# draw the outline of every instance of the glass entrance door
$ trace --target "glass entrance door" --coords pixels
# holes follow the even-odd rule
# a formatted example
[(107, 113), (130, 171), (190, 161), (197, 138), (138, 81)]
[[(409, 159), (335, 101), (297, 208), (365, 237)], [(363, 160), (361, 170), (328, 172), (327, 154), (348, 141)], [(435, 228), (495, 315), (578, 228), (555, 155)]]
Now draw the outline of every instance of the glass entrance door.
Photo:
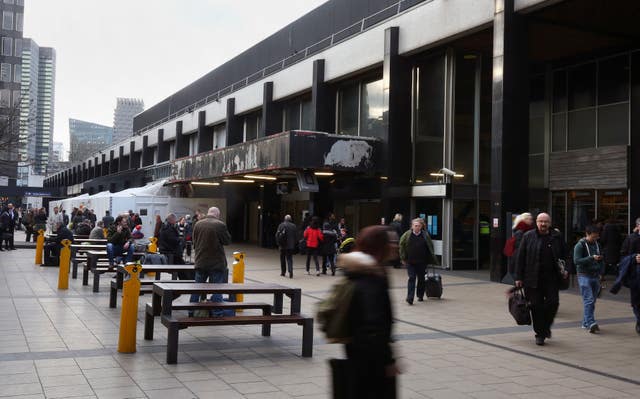
[(439, 198), (415, 198), (415, 215), (424, 219), (427, 225), (427, 230), (433, 241), (436, 255), (442, 265), (443, 226), (443, 200)]

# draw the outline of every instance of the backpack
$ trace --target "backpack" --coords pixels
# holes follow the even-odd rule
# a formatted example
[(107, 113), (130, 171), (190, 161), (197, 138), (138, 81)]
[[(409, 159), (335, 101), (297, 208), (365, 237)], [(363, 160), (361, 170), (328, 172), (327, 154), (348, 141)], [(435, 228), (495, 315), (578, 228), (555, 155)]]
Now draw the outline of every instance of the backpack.
[(514, 234), (513, 236), (508, 239), (505, 243), (503, 250), (503, 254), (507, 257), (510, 257), (514, 255), (515, 251), (516, 238)]
[(283, 248), (286, 248), (287, 244), (287, 234), (286, 229), (284, 226), (276, 232), (276, 241), (277, 245)]
[(317, 320), (320, 325), (320, 330), (324, 332), (329, 343), (346, 343), (351, 341), (351, 333), (349, 321), (349, 313), (353, 296), (355, 289), (355, 282), (345, 278), (333, 286), (328, 297), (318, 303), (317, 314)]

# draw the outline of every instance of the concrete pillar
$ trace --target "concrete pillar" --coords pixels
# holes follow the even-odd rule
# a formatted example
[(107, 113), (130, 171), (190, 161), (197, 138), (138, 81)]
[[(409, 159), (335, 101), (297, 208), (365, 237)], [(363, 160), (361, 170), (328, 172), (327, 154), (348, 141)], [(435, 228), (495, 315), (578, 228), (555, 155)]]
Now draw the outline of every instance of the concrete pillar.
[(229, 146), (243, 142), (243, 127), (241, 118), (235, 115), (235, 98), (228, 98), (227, 101), (226, 126), (227, 141), (226, 139), (227, 146)]
[(335, 131), (335, 97), (326, 83), (324, 78), (325, 66), (325, 59), (319, 59), (314, 61), (313, 66), (312, 85), (311, 126), (311, 130), (327, 132), (331, 133)]
[(185, 157), (189, 155), (189, 136), (183, 135), (183, 121), (176, 121), (176, 135), (174, 151), (174, 159)]
[(198, 154), (213, 150), (213, 141), (214, 131), (213, 127), (209, 127), (205, 125), (206, 121), (206, 111), (200, 111), (198, 114), (198, 126), (197, 139), (198, 147), (197, 152)]
[(263, 95), (262, 118), (261, 132), (259, 133), (259, 137), (264, 137), (273, 134), (282, 132), (283, 128), (282, 123), (282, 106), (273, 101), (273, 82), (265, 82), (263, 86)]

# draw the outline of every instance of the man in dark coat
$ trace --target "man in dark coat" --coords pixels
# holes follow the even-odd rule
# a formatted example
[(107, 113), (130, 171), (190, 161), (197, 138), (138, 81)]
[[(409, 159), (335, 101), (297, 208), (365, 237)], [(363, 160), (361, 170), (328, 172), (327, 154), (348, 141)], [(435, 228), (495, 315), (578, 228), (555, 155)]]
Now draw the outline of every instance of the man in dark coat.
[(114, 218), (110, 215), (110, 211), (106, 211), (105, 214), (105, 215), (102, 219), (104, 227), (109, 228), (114, 222)]
[(176, 214), (170, 213), (167, 217), (159, 232), (158, 243), (158, 248), (161, 254), (166, 255), (170, 264), (185, 264), (182, 255), (183, 252), (182, 241), (176, 224), (177, 220)]
[(620, 251), (622, 256), (627, 256), (632, 254), (636, 254), (640, 253), (640, 218), (637, 218), (635, 222), (635, 226), (631, 234), (628, 235), (623, 242), (622, 246)]
[(0, 217), (0, 223), (2, 226), (1, 238), (6, 244), (5, 250), (15, 250), (14, 241), (14, 233), (18, 219), (18, 213), (14, 208), (12, 203), (9, 203), (6, 209), (2, 213)]
[(49, 266), (59, 266), (59, 262), (60, 252), (62, 248), (62, 241), (66, 239), (73, 242), (73, 234), (64, 224), (60, 222), (56, 222), (55, 229), (56, 227), (57, 234), (54, 241), (49, 242), (45, 244), (44, 249), (44, 265)]
[(337, 249), (338, 235), (331, 227), (330, 223), (324, 223), (322, 232), (323, 238), (321, 245), (322, 261), (322, 273), (326, 275), (327, 265), (330, 266), (332, 275), (335, 275), (336, 266), (335, 265), (335, 257)]
[(283, 222), (278, 227), (276, 231), (276, 242), (279, 247), (280, 251), (281, 276), (285, 276), (288, 265), (289, 277), (293, 279), (293, 255), (297, 241), (297, 226), (292, 222), (292, 218), (290, 215), (286, 215)]
[(566, 249), (564, 241), (560, 233), (551, 229), (551, 217), (545, 213), (540, 213), (536, 219), (536, 229), (528, 231), (524, 234), (516, 256), (516, 287), (525, 287), (525, 294), (531, 305), (531, 311), (536, 345), (544, 345), (545, 339), (551, 338), (551, 327), (559, 306), (559, 285), (561, 277), (557, 261), (566, 258)]

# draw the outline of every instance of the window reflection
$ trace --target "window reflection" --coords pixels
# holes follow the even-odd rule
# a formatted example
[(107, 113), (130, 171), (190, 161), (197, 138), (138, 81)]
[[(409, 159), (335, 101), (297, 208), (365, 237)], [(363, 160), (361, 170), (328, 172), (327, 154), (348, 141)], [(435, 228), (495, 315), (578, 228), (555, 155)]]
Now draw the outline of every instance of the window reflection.
[(362, 85), (361, 103), (360, 132), (361, 136), (384, 138), (384, 115), (387, 111), (384, 103), (383, 92), (383, 84), (382, 80), (377, 80)]

